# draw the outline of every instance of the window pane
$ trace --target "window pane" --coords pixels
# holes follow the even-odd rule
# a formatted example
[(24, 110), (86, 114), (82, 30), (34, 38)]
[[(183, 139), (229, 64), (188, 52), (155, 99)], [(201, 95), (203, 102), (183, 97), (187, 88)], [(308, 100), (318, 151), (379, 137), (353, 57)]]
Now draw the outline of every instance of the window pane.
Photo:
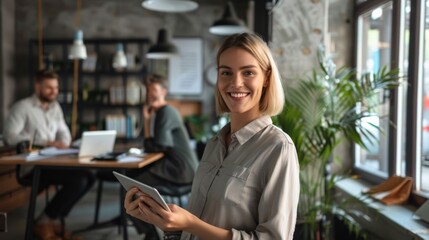
[[(406, 144), (406, 109), (407, 93), (407, 89), (406, 85), (400, 85), (398, 89), (398, 110), (397, 110), (399, 119), (398, 120), (398, 140), (397, 145), (400, 146), (397, 150), (398, 161), (396, 174), (398, 175), (405, 176), (406, 164), (406, 150), (405, 152)], [(400, 33), (401, 39), (399, 52), (400, 54), (399, 58), (399, 62), (400, 76), (405, 76), (402, 80), (403, 82), (407, 82), (408, 64), (409, 55), (410, 23), (411, 0), (406, 0), (404, 4), (401, 7), (403, 17), (400, 22)]]
[[(372, 72), (373, 73), (377, 72), (384, 66), (390, 66), (391, 47), (392, 13), (392, 3), (388, 3), (373, 9), (368, 12), (361, 15), (358, 20), (358, 50), (357, 69), (358, 73)], [(357, 145), (356, 150), (355, 162), (356, 166), (374, 173), (381, 176), (387, 176), (388, 170), (388, 140), (389, 134), (388, 130), (389, 124), (389, 102), (388, 95), (383, 92), (378, 96), (382, 103), (377, 107), (378, 117), (371, 117), (364, 120), (362, 124), (372, 130), (377, 141), (373, 144), (368, 143), (369, 150), (360, 149)], [(376, 128), (371, 128), (371, 124), (382, 128), (384, 133), (380, 133)]]
[(421, 157), (422, 155), (421, 164), (421, 189), (425, 191), (429, 191), (429, 1), (427, 0), (425, 5), (422, 6), (425, 7), (425, 14), (422, 16), (425, 16), (424, 23), (425, 23), (424, 32), (424, 49), (423, 80), (423, 88), (422, 111), (422, 122), (421, 133), (422, 139), (421, 144)]

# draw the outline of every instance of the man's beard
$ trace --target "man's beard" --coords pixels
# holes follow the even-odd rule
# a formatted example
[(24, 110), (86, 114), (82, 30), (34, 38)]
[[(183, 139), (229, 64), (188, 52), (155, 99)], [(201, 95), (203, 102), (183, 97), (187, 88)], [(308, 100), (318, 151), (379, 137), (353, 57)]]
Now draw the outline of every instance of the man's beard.
[(56, 99), (56, 97), (52, 98), (51, 98), (48, 96), (41, 94), (40, 93), (39, 98), (42, 103), (51, 103), (55, 101)]

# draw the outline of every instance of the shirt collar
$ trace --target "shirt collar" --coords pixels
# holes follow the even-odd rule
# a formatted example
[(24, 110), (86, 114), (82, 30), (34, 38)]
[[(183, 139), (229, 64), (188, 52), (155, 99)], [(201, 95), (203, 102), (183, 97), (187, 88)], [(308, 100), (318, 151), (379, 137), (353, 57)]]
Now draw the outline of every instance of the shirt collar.
[[(240, 145), (244, 144), (246, 142), (257, 133), (263, 129), (267, 126), (272, 124), (272, 120), (270, 116), (261, 116), (246, 125), (233, 134), (235, 136), (230, 136), (236, 138)], [(225, 135), (230, 132), (230, 123), (229, 123), (223, 127), (219, 132), (217, 136), (217, 137), (223, 141)]]

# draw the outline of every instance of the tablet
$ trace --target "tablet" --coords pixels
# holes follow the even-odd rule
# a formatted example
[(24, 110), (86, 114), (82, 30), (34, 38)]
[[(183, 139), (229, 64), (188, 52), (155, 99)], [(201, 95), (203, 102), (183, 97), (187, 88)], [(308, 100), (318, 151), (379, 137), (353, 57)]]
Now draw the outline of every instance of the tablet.
[(162, 197), (157, 190), (157, 189), (140, 182), (126, 176), (117, 172), (113, 171), (114, 176), (116, 177), (121, 184), (127, 191), (133, 187), (137, 187), (139, 190), (152, 197), (156, 202), (162, 206), (165, 210), (170, 211), (169, 207), (168, 206)]

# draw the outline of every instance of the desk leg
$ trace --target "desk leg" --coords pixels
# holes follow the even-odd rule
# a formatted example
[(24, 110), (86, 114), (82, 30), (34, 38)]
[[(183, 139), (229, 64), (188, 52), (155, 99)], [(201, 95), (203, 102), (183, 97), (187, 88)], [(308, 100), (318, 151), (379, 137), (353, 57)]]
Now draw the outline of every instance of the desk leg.
[(33, 235), (32, 231), (34, 218), (37, 195), (40, 177), (40, 168), (36, 166), (35, 165), (33, 172), (33, 179), (31, 193), (28, 211), (27, 216), (27, 222), (26, 226), (25, 239), (28, 240), (32, 239)]
[[(120, 194), (120, 221), (123, 228), (123, 238), (124, 240), (128, 240), (127, 223), (127, 218), (124, 206), (125, 194), (126, 194), (125, 189), (121, 187)], [(125, 171), (121, 171), (121, 173), (125, 175)]]

